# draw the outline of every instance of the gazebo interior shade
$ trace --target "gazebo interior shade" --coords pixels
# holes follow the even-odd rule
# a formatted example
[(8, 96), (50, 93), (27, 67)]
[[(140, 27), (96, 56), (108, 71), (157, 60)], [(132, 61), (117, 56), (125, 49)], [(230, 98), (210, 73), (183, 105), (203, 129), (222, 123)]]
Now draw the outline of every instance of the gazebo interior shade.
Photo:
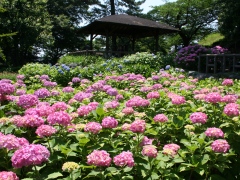
[(154, 36), (172, 33), (176, 33), (179, 30), (168, 25), (163, 23), (161, 23), (146, 19), (128, 15), (124, 14), (119, 14), (121, 15), (112, 15), (104, 17), (95, 21), (84, 27), (80, 28), (79, 32), (82, 33), (88, 34), (92, 34), (108, 36), (114, 35), (119, 36), (123, 36), (121, 37), (127, 36), (127, 37), (131, 36), (135, 38), (140, 38)]

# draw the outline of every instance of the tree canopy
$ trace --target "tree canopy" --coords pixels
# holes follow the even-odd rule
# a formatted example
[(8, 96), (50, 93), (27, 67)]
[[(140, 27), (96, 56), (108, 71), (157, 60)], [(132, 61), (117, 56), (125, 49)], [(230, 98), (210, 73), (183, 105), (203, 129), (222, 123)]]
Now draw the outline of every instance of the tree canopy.
[[(28, 62), (39, 61), (39, 55), (43, 54), (42, 62), (47, 62), (56, 63), (59, 57), (67, 52), (83, 49), (88, 41), (86, 37), (78, 33), (78, 29), (86, 22), (91, 22), (102, 17), (113, 14), (120, 14), (124, 13), (130, 15), (147, 18), (168, 24), (180, 30), (178, 34), (162, 38), (161, 41), (164, 41), (161, 47), (168, 47), (172, 44), (182, 44), (186, 46), (195, 41), (198, 40), (212, 32), (217, 31), (219, 26), (220, 32), (226, 37), (228, 45), (233, 46), (237, 49), (240, 37), (240, 20), (238, 15), (240, 10), (240, 0), (178, 0), (175, 2), (167, 2), (163, 5), (155, 6), (147, 14), (143, 14), (140, 7), (146, 0), (78, 0), (60, 0), (56, 1), (52, 0), (0, 0), (0, 57), (6, 57), (7, 64), (16, 66), (20, 66)], [(145, 42), (137, 43), (137, 49), (142, 49), (146, 50), (151, 49), (152, 40), (149, 37)], [(114, 47), (115, 40), (113, 36), (112, 47)], [(121, 43), (125, 43), (125, 39), (120, 39)]]
[(216, 0), (206, 0), (202, 1), (196, 0), (179, 0), (175, 2), (168, 2), (163, 5), (159, 6), (154, 6), (152, 10), (148, 12), (148, 16), (154, 20), (166, 23), (174, 27), (179, 29), (179, 35), (182, 41), (182, 44), (185, 46), (189, 45), (190, 43), (203, 37), (216, 29), (214, 26), (214, 22), (218, 19), (219, 7)]

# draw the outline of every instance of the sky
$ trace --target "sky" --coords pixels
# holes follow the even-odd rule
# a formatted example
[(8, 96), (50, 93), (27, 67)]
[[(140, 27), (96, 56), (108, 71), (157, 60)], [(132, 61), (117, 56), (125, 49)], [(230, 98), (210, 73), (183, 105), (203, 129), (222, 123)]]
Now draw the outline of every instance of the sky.
[[(143, 7), (143, 13), (147, 13), (149, 11), (153, 9), (149, 6), (157, 6), (165, 4), (165, 0), (146, 0), (145, 3), (140, 6), (142, 9)], [(177, 0), (169, 0), (169, 2), (173, 2)]]

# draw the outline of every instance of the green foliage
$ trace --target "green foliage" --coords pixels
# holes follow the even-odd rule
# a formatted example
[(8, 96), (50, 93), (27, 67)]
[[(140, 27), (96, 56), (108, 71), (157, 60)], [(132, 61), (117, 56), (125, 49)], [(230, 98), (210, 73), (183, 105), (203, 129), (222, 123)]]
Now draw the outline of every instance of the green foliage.
[(0, 75), (0, 79), (9, 79), (15, 81), (16, 81), (16, 77), (17, 73), (13, 73), (5, 71), (6, 72), (1, 72)]
[(124, 63), (133, 65), (137, 64), (142, 65), (147, 65), (151, 68), (160, 68), (161, 66), (162, 61), (160, 56), (157, 56), (153, 54), (146, 52), (139, 52), (141, 53), (136, 53), (129, 56), (124, 57), (124, 59), (127, 61)]
[(58, 60), (58, 64), (65, 64), (71, 66), (79, 66), (83, 67), (87, 66), (91, 64), (94, 64), (102, 62), (105, 59), (99, 56), (86, 56), (82, 55), (84, 56), (68, 55), (66, 55), (62, 57)]
[(203, 46), (207, 46), (210, 47), (215, 43), (223, 39), (225, 37), (220, 33), (212, 33), (208, 35), (201, 40), (200, 40), (198, 44)]
[(148, 14), (152, 19), (158, 21), (166, 23), (180, 30), (180, 32), (178, 33), (182, 40), (182, 45), (187, 46), (195, 40), (200, 39), (208, 34), (213, 31), (214, 31), (215, 27), (211, 24), (216, 20), (217, 20), (220, 7), (216, 0), (199, 1), (197, 0), (178, 0), (175, 2), (168, 2), (163, 5), (159, 6), (154, 6), (152, 10)]
[(25, 65), (17, 72), (20, 74), (25, 75), (25, 78), (28, 79), (31, 77), (33, 77), (37, 75), (49, 75), (49, 77), (53, 77), (56, 72), (54, 70), (51, 66), (52, 65), (47, 64), (33, 63), (29, 63)]
[(239, 15), (238, 16), (240, 9), (240, 2), (236, 0), (218, 0), (219, 4), (221, 8), (221, 12), (219, 15), (219, 20), (218, 18), (219, 24), (219, 29), (221, 33), (225, 36), (224, 42), (228, 45), (229, 48), (231, 48), (230, 51), (238, 53), (240, 52), (239, 47), (240, 41), (239, 43), (240, 33), (240, 25), (239, 27), (240, 22)]

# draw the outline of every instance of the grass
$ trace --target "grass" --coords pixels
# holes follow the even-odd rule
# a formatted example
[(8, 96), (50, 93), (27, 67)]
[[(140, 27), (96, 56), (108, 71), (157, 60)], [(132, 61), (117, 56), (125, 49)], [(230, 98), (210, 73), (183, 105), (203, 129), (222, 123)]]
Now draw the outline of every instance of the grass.
[(16, 79), (17, 73), (4, 71), (5, 72), (1, 72), (0, 75), (0, 79), (9, 79), (15, 81), (16, 81)]
[(219, 41), (223, 39), (224, 37), (222, 34), (218, 33), (213, 33), (208, 35), (205, 37), (205, 38), (199, 41), (199, 44), (203, 46), (212, 46), (214, 43)]

